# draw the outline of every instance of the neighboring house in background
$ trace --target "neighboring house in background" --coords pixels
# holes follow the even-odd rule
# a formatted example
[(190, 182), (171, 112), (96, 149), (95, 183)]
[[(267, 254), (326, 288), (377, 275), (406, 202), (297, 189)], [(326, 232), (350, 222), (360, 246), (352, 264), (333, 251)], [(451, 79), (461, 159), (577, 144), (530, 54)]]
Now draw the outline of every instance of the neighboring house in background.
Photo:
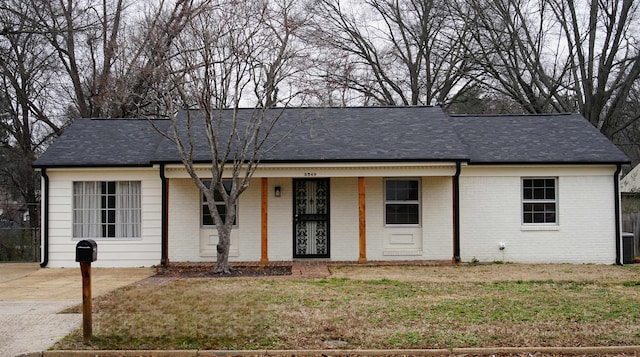
[(633, 233), (634, 256), (640, 256), (640, 165), (639, 164), (623, 177), (620, 183), (621, 198), (622, 203), (623, 231)]
[[(629, 159), (579, 114), (484, 116), (447, 116), (439, 107), (358, 107), (269, 109), (273, 113), (282, 113), (277, 134), (296, 129), (274, 149), (263, 155), (249, 187), (241, 197), (231, 240), (230, 261), (288, 261), (296, 259), (318, 258), (334, 261), (374, 261), (405, 260), (612, 263), (620, 263), (621, 243), (618, 174)], [(123, 119), (79, 119), (34, 163), (43, 175), (43, 266), (58, 267), (76, 266), (73, 255), (78, 241), (90, 237), (98, 242), (98, 266), (148, 266), (175, 261), (215, 261), (217, 233), (209, 218), (200, 192), (186, 173), (173, 144), (158, 134), (147, 120)], [(205, 145), (195, 149), (201, 177), (209, 173)], [(169, 120), (153, 120), (158, 127), (169, 127)], [(239, 115), (248, 115), (254, 109), (241, 109)]]
[(0, 186), (0, 228), (13, 227), (18, 227), (22, 226), (26, 223), (28, 226), (28, 211), (25, 204), (15, 199), (4, 187)]

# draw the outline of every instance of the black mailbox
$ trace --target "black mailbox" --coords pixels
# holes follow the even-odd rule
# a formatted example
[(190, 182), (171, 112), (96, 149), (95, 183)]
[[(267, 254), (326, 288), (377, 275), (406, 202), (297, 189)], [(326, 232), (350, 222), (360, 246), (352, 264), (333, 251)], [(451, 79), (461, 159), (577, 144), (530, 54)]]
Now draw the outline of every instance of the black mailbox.
[(88, 240), (83, 240), (78, 242), (76, 246), (76, 262), (93, 262), (97, 260), (97, 245), (95, 241), (90, 239), (86, 239)]

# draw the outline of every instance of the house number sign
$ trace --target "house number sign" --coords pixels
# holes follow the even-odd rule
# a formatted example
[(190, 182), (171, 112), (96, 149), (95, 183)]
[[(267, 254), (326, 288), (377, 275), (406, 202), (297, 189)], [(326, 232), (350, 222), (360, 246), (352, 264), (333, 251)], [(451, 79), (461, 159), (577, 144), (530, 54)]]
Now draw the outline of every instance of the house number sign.
[(306, 177), (316, 177), (317, 175), (317, 173), (313, 172), (305, 172), (304, 175)]

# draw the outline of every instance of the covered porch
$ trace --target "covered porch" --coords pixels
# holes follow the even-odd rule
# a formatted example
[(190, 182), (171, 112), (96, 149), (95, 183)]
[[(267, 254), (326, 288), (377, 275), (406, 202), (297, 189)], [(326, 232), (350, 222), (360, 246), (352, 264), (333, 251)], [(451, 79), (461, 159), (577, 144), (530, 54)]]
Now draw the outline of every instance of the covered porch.
[[(231, 233), (230, 261), (266, 263), (309, 259), (335, 262), (404, 261), (459, 261), (458, 180), (461, 162), (399, 163), (383, 163), (272, 164), (263, 164), (255, 172), (249, 186), (238, 202), (237, 222)], [(159, 168), (163, 179), (163, 227), (162, 262), (167, 265), (170, 261), (209, 262), (216, 260), (217, 231), (215, 227), (203, 224), (202, 211), (202, 198), (194, 184), (180, 165), (168, 165)], [(203, 165), (198, 171), (200, 177), (206, 178), (207, 166)]]

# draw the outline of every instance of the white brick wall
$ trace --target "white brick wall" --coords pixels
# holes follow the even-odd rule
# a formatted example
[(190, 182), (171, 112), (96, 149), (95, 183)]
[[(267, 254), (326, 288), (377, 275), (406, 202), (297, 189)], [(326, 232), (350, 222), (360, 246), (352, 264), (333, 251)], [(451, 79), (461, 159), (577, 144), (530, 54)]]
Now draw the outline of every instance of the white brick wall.
[[(284, 261), (292, 259), (293, 245), (293, 199), (292, 178), (268, 178), (268, 259), (271, 261)], [(274, 194), (276, 185), (281, 187), (281, 196), (276, 198)]]
[(422, 203), (423, 215), (423, 233), (424, 237), (423, 250), (423, 259), (432, 260), (450, 260), (453, 255), (453, 194), (452, 177), (425, 177), (423, 180), (423, 199)]
[[(595, 168), (559, 168), (504, 168), (484, 169), (464, 168), (460, 181), (461, 195), (461, 259), (468, 262), (475, 258), (481, 261), (602, 263), (611, 264), (615, 262), (615, 240), (613, 167)], [(558, 226), (533, 228), (522, 226), (521, 177), (558, 177)], [(501, 242), (505, 244), (505, 250), (498, 249)]]
[[(169, 257), (170, 261), (216, 261), (215, 246), (218, 234), (215, 227), (201, 227), (201, 198), (197, 188), (191, 179), (181, 179), (171, 178), (169, 182)], [(260, 259), (261, 246), (260, 205), (260, 179), (253, 179), (249, 187), (241, 196), (238, 205), (238, 212), (237, 225), (232, 230), (230, 253), (230, 261), (254, 261)]]
[[(417, 228), (384, 227), (384, 195), (383, 178), (366, 178), (367, 240), (367, 260), (449, 260), (452, 256), (452, 231), (453, 227), (452, 188), (452, 177), (421, 177), (421, 226)], [(409, 241), (412, 237), (414, 244), (404, 244)], [(403, 244), (394, 244), (394, 240), (402, 242)]]
[(354, 261), (358, 260), (359, 254), (359, 227), (358, 204), (358, 178), (334, 178), (330, 180), (331, 185), (330, 190), (330, 229), (331, 251), (331, 260), (338, 261)]

